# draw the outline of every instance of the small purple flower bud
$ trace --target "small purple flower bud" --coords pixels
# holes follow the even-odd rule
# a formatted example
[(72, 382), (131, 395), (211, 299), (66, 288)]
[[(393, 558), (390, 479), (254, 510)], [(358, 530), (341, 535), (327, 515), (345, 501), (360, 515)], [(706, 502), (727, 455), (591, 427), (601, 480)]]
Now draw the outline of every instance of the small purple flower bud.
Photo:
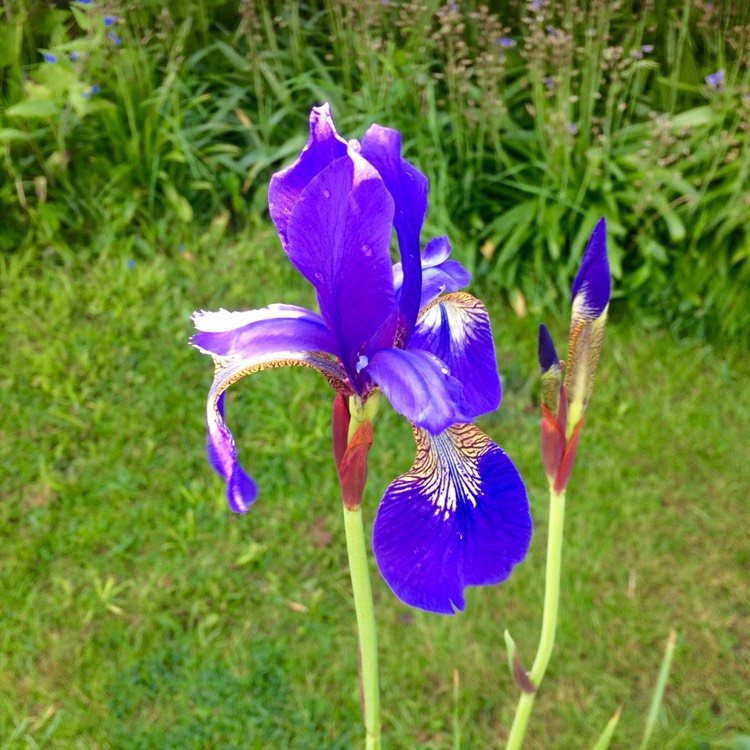
[(91, 94), (95, 94), (99, 93), (100, 88), (98, 84), (93, 84), (90, 88), (90, 92)]
[(130, 259), (126, 261), (126, 267), (129, 269), (133, 269), (135, 266), (136, 265), (134, 260)]
[(46, 52), (42, 54), (45, 61), (46, 62), (50, 64), (55, 64), (57, 61), (57, 57), (50, 53)]
[(574, 135), (578, 133), (578, 128), (576, 124), (574, 123), (570, 123), (569, 126), (569, 132)]
[(552, 77), (545, 77), (543, 80), (546, 87), (551, 90), (554, 86), (554, 81)]
[(111, 42), (116, 46), (120, 46), (121, 44), (121, 39), (113, 32), (109, 32), (107, 35)]
[(507, 37), (500, 37), (495, 40), (495, 43), (499, 45), (504, 48), (511, 48), (516, 46), (516, 42), (512, 39)]
[(548, 330), (544, 324), (540, 324), (538, 334), (538, 357), (540, 372), (544, 374), (554, 367), (559, 368), (559, 362), (553, 342)]
[(641, 46), (641, 51), (644, 53), (651, 53), (655, 47), (651, 44), (646, 44)]
[(71, 52), (70, 55), (70, 59), (75, 62), (76, 61), (78, 61), (79, 57), (79, 55), (75, 52)]
[(117, 22), (118, 18), (117, 16), (105, 16), (102, 20), (103, 25), (108, 28), (113, 26)]
[(705, 81), (710, 88), (722, 90), (724, 86), (725, 80), (724, 69), (719, 69), (717, 72), (710, 74), (705, 77)]

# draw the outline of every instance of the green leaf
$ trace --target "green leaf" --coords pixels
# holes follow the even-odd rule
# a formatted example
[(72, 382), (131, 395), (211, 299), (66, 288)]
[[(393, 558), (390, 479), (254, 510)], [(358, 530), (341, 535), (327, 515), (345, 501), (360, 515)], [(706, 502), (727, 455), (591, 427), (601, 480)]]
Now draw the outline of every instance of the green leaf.
[(77, 24), (82, 31), (88, 31), (91, 27), (91, 19), (89, 15), (80, 8), (76, 7), (75, 5), (71, 5), (70, 7)]
[(9, 143), (15, 141), (28, 140), (30, 137), (28, 133), (20, 130), (9, 128), (0, 128), (0, 143)]
[(238, 53), (230, 46), (223, 42), (220, 41), (216, 43), (216, 48), (221, 51), (229, 62), (242, 72), (251, 72), (251, 67), (250, 62), (244, 57)]
[(185, 197), (178, 193), (171, 183), (164, 184), (164, 192), (166, 197), (179, 219), (187, 223), (193, 220), (193, 211), (192, 207)]
[(712, 124), (716, 121), (717, 117), (715, 110), (709, 106), (701, 106), (678, 114), (673, 117), (672, 121), (674, 129), (689, 129), (706, 126)]
[(30, 119), (51, 117), (58, 113), (58, 108), (54, 101), (47, 99), (30, 99), (18, 103), (10, 107), (6, 110), (6, 114), (11, 117), (29, 118)]
[(597, 741), (591, 750), (607, 750), (608, 747), (616, 728), (622, 711), (622, 706), (620, 706), (610, 720)]

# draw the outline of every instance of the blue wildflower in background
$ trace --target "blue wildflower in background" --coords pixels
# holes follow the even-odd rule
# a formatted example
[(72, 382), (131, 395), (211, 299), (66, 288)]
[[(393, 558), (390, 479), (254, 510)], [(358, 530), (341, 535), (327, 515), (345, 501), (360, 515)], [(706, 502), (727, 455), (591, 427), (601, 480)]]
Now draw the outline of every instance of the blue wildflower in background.
[(121, 39), (114, 32), (110, 32), (106, 35), (115, 46), (120, 46), (121, 44)]
[(43, 52), (43, 58), (46, 62), (50, 64), (54, 64), (57, 62), (57, 58), (54, 54), (47, 52)]
[[(421, 251), (420, 235), (427, 208), (427, 179), (402, 157), (399, 132), (373, 124), (360, 142), (344, 140), (337, 132), (327, 104), (311, 110), (309, 140), (294, 164), (273, 176), (269, 189), (269, 209), (283, 248), (293, 265), (315, 287), (320, 313), (282, 303), (244, 312), (196, 312), (192, 318), (198, 331), (190, 343), (215, 360), (215, 374), (207, 405), (207, 447), (210, 464), (224, 478), (229, 505), (235, 512), (246, 512), (257, 496), (256, 484), (239, 465), (235, 443), (224, 418), (225, 389), (246, 375), (287, 364), (318, 370), (339, 394), (365, 401), (379, 390), (412, 425), (418, 452), (412, 468), (388, 486), (375, 518), (373, 546), (378, 568), (393, 591), (406, 604), (447, 615), (464, 608), (464, 587), (498, 583), (525, 557), (531, 534), (527, 495), (519, 473), (503, 451), (473, 424), (472, 419), (498, 408), (501, 392), (488, 314), (482, 302), (461, 291), (470, 276), (458, 262), (449, 259), (450, 245), (446, 237), (433, 238)], [(392, 231), (396, 230), (401, 261), (392, 267), (389, 249)]]
[(716, 89), (721, 90), (724, 88), (725, 80), (725, 76), (724, 69), (720, 69), (714, 73), (710, 74), (705, 77), (705, 81), (711, 89)]

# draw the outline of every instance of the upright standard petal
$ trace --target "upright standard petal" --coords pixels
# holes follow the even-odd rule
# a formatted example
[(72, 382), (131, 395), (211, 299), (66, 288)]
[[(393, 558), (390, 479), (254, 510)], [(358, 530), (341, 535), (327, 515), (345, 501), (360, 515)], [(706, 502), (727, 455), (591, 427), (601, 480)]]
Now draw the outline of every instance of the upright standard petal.
[(326, 103), (312, 109), (309, 118), (310, 136), (298, 159), (290, 166), (272, 176), (268, 192), (269, 212), (278, 232), (283, 248), (287, 250), (287, 225), (295, 205), (302, 191), (315, 176), (333, 161), (346, 155), (347, 151), (347, 143), (336, 131), (329, 105)]
[(496, 584), (506, 579), (514, 566), (525, 557), (531, 537), (532, 526), (525, 487), (517, 470), (502, 450), (474, 425), (461, 423), (435, 436), (416, 428), (417, 455), (411, 470), (395, 480), (386, 491), (376, 516), (373, 535), (374, 554), (381, 573), (394, 594), (406, 604), (436, 613), (450, 614), (464, 609), (464, 590), (467, 586)]
[(571, 301), (573, 305), (573, 319), (592, 320), (600, 316), (608, 304), (610, 296), (611, 283), (606, 244), (606, 224), (605, 219), (601, 218), (590, 236), (571, 290)]
[[(206, 416), (207, 428), (207, 451), (210, 465), (226, 481), (226, 495), (231, 509), (236, 512), (246, 512), (257, 496), (257, 486), (238, 463), (236, 445), (224, 417), (224, 395), (227, 388), (243, 377), (265, 369), (287, 366), (302, 366), (316, 369), (339, 391), (346, 391), (345, 373), (337, 362), (326, 355), (323, 347), (326, 343), (325, 327), (317, 316), (300, 308), (278, 306), (280, 310), (259, 310), (233, 314), (226, 311), (214, 313), (195, 313), (194, 320), (200, 332), (190, 341), (199, 350), (212, 356), (215, 364), (214, 381), (209, 391)], [(241, 323), (236, 329), (230, 329), (231, 320)], [(334, 343), (329, 333), (327, 343)]]
[(477, 299), (465, 293), (457, 292), (440, 297), (422, 311), (409, 343), (408, 351), (424, 350), (430, 352), (445, 363), (451, 375), (462, 383), (466, 409), (460, 416), (460, 421), (467, 421), (497, 408), (501, 398), (501, 389), (488, 313), (484, 305)]
[(450, 375), (446, 364), (429, 352), (394, 349), (384, 349), (379, 351), (365, 364), (366, 372), (381, 389), (395, 410), (407, 418), (410, 422), (433, 433), (438, 433), (457, 421), (466, 408), (461, 383)]
[[(459, 262), (449, 259), (451, 249), (447, 236), (433, 238), (426, 246), (421, 257), (422, 283), (419, 309), (421, 310), (437, 298), (440, 294), (458, 291), (466, 286), (470, 280), (470, 274)], [(403, 283), (403, 271), (401, 262), (393, 266), (394, 280), (394, 289), (399, 300)]]
[(288, 255), (294, 264), (316, 289), (321, 313), (336, 339), (340, 356), (356, 390), (360, 381), (356, 365), (374, 334), (390, 316), (395, 305), (389, 249), (394, 203), (377, 171), (364, 159), (351, 150), (347, 156), (336, 160), (314, 177), (300, 195), (287, 225)]
[(397, 234), (402, 265), (403, 281), (399, 304), (402, 315), (403, 339), (407, 340), (420, 309), (421, 285), (420, 234), (426, 213), (428, 184), (426, 177), (401, 156), (401, 135), (395, 130), (373, 124), (366, 132), (361, 143), (361, 153), (379, 172), (395, 202), (394, 226)]

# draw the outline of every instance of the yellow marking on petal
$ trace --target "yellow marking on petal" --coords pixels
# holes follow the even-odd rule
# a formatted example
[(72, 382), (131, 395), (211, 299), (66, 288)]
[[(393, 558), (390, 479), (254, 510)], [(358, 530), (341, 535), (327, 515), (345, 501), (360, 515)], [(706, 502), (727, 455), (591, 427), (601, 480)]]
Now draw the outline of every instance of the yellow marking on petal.
[[(347, 394), (350, 390), (340, 375), (336, 363), (326, 353), (312, 352), (300, 352), (300, 358), (289, 357), (259, 362), (243, 367), (237, 367), (241, 360), (231, 358), (213, 357), (215, 367), (214, 382), (211, 389), (211, 393), (214, 410), (218, 413), (218, 401), (222, 393), (239, 380), (247, 376), (264, 370), (290, 366), (299, 366), (313, 369), (322, 374), (335, 391)], [(234, 367), (238, 368), (234, 372), (226, 373)]]
[(467, 310), (480, 310), (484, 311), (486, 309), (484, 305), (481, 301), (469, 294), (464, 292), (452, 292), (440, 296), (424, 307), (420, 312), (418, 318), (422, 318), (427, 313), (435, 306), (441, 304), (447, 304), (452, 303)]
[(444, 520), (457, 509), (459, 498), (468, 498), (472, 505), (476, 505), (476, 496), (480, 493), (481, 481), (478, 468), (479, 459), (493, 441), (473, 424), (456, 424), (435, 436), (420, 428), (413, 428), (417, 450), (415, 461), (409, 472), (400, 478), (406, 486), (417, 486), (420, 494), (427, 496), (435, 507), (434, 516), (442, 515)]

